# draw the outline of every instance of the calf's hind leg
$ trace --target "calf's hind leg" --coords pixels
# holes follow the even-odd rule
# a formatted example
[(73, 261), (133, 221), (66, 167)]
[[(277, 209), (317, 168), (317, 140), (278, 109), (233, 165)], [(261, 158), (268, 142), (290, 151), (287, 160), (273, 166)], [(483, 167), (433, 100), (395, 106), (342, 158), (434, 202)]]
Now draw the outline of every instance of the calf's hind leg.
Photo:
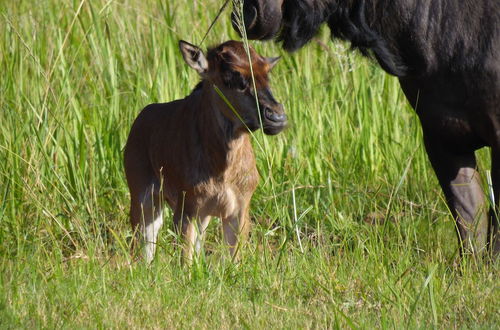
[(139, 193), (135, 194), (131, 193), (131, 210), (130, 210), (132, 230), (134, 231), (134, 240), (133, 247), (137, 248), (137, 245), (143, 245), (144, 249), (144, 259), (149, 263), (153, 260), (155, 253), (158, 233), (163, 223), (163, 215), (159, 189), (160, 189), (159, 184), (155, 182), (146, 186)]

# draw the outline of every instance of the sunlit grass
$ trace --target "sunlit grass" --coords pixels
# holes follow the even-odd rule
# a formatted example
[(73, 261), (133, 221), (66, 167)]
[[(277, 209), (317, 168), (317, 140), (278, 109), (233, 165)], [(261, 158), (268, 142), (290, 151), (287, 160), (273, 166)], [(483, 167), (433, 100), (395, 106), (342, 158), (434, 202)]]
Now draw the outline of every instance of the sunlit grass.
[[(0, 6), (0, 201), (0, 324), (4, 327), (235, 327), (261, 328), (284, 327), (499, 327), (498, 265), (466, 261), (458, 266), (454, 226), (424, 152), (418, 120), (399, 91), (397, 79), (385, 74), (373, 64), (348, 51), (348, 45), (329, 42), (327, 29), (295, 55), (284, 54), (275, 44), (250, 42), (262, 54), (268, 56), (284, 55), (272, 74), (273, 93), (285, 106), (292, 125), (283, 133), (272, 138), (257, 132), (255, 150), (262, 179), (252, 202), (253, 231), (240, 264), (229, 263), (220, 235), (220, 223), (211, 224), (206, 246), (207, 257), (191, 269), (183, 268), (171, 229), (170, 212), (161, 234), (157, 257), (151, 268), (139, 263), (129, 266), (128, 192), (122, 168), (123, 148), (133, 119), (146, 104), (186, 97), (199, 78), (183, 62), (176, 45), (180, 38), (198, 44), (223, 1), (45, 1), (37, 2), (3, 2)], [(226, 11), (201, 47), (237, 38)], [(487, 151), (481, 151), (481, 174), (487, 167)]]

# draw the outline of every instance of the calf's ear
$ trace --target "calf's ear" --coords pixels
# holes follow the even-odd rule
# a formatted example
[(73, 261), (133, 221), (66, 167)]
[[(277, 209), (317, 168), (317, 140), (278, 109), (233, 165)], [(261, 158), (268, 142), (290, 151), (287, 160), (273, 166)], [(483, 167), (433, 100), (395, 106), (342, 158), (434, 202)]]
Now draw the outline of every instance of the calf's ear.
[(190, 67), (194, 69), (200, 74), (205, 73), (208, 69), (208, 63), (205, 56), (200, 48), (185, 41), (179, 40), (179, 46), (180, 50), (185, 61)]
[(272, 70), (273, 68), (278, 62), (281, 58), (281, 56), (277, 57), (267, 57), (266, 60), (269, 66), (269, 70)]

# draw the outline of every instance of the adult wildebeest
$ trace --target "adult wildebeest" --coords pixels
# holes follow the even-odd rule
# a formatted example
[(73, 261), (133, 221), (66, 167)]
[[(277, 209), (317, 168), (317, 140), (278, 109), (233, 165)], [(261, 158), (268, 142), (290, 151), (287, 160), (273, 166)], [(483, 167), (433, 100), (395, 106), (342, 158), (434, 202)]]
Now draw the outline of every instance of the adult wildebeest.
[[(487, 204), (476, 168), (475, 150), (484, 146), (491, 146), (493, 188), (495, 197), (495, 205), (498, 205), (500, 193), (500, 0), (243, 0), (243, 15), (247, 36), (251, 39), (270, 39), (276, 37), (289, 52), (305, 45), (315, 34), (323, 23), (328, 24), (333, 37), (347, 40), (364, 55), (373, 57), (385, 71), (398, 77), (404, 93), (420, 118), (427, 153), (444, 193), (450, 209), (457, 222), (459, 240), (463, 249), (480, 254), (489, 244), (495, 255), (500, 253), (500, 238), (498, 221), (491, 210), (490, 217), (485, 209)], [(233, 25), (237, 28), (234, 20), (241, 7), (235, 5), (233, 12)]]
[[(242, 42), (229, 41), (209, 50), (206, 57), (199, 48), (181, 40), (179, 46), (186, 63), (200, 74), (202, 80), (190, 95), (183, 99), (167, 103), (149, 105), (139, 114), (132, 127), (125, 149), (124, 162), (127, 181), (131, 197), (130, 220), (135, 233), (134, 246), (141, 242), (145, 243), (145, 257), (148, 262), (153, 260), (158, 232), (163, 223), (162, 212), (162, 203), (165, 199), (174, 212), (174, 227), (185, 239), (184, 256), (187, 261), (191, 261), (194, 248), (199, 249), (204, 232), (212, 215), (222, 218), (224, 235), (233, 257), (237, 254), (238, 236), (244, 238), (250, 225), (249, 210), (250, 201), (259, 179), (249, 133), (263, 126), (264, 133), (270, 135), (278, 134), (286, 125), (287, 119), (282, 105), (275, 100), (269, 88), (268, 74), (279, 58), (266, 58), (259, 55), (251, 48), (252, 66), (258, 93), (259, 108), (255, 102), (255, 91), (251, 81), (250, 64)], [(234, 108), (230, 108), (214, 87), (215, 85)]]

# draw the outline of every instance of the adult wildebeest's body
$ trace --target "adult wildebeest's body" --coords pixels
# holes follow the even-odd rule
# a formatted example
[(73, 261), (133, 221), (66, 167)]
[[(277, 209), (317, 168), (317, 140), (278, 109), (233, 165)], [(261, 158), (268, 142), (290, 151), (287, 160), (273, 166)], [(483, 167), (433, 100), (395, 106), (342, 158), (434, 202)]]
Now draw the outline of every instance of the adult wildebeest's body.
[(500, 251), (498, 220), (492, 215), (489, 220), (486, 210), (486, 201), (476, 169), (475, 150), (484, 146), (491, 146), (493, 187), (497, 206), (500, 194), (500, 0), (262, 0), (245, 0), (243, 7), (247, 36), (252, 39), (270, 39), (277, 35), (286, 50), (292, 51), (301, 47), (313, 37), (321, 24), (327, 23), (334, 37), (347, 40), (364, 54), (374, 57), (384, 70), (399, 77), (402, 89), (421, 121), (427, 153), (444, 192), (448, 203), (457, 221), (459, 236), (464, 247), (480, 253), (487, 245), (489, 234), (492, 249), (497, 256)]

